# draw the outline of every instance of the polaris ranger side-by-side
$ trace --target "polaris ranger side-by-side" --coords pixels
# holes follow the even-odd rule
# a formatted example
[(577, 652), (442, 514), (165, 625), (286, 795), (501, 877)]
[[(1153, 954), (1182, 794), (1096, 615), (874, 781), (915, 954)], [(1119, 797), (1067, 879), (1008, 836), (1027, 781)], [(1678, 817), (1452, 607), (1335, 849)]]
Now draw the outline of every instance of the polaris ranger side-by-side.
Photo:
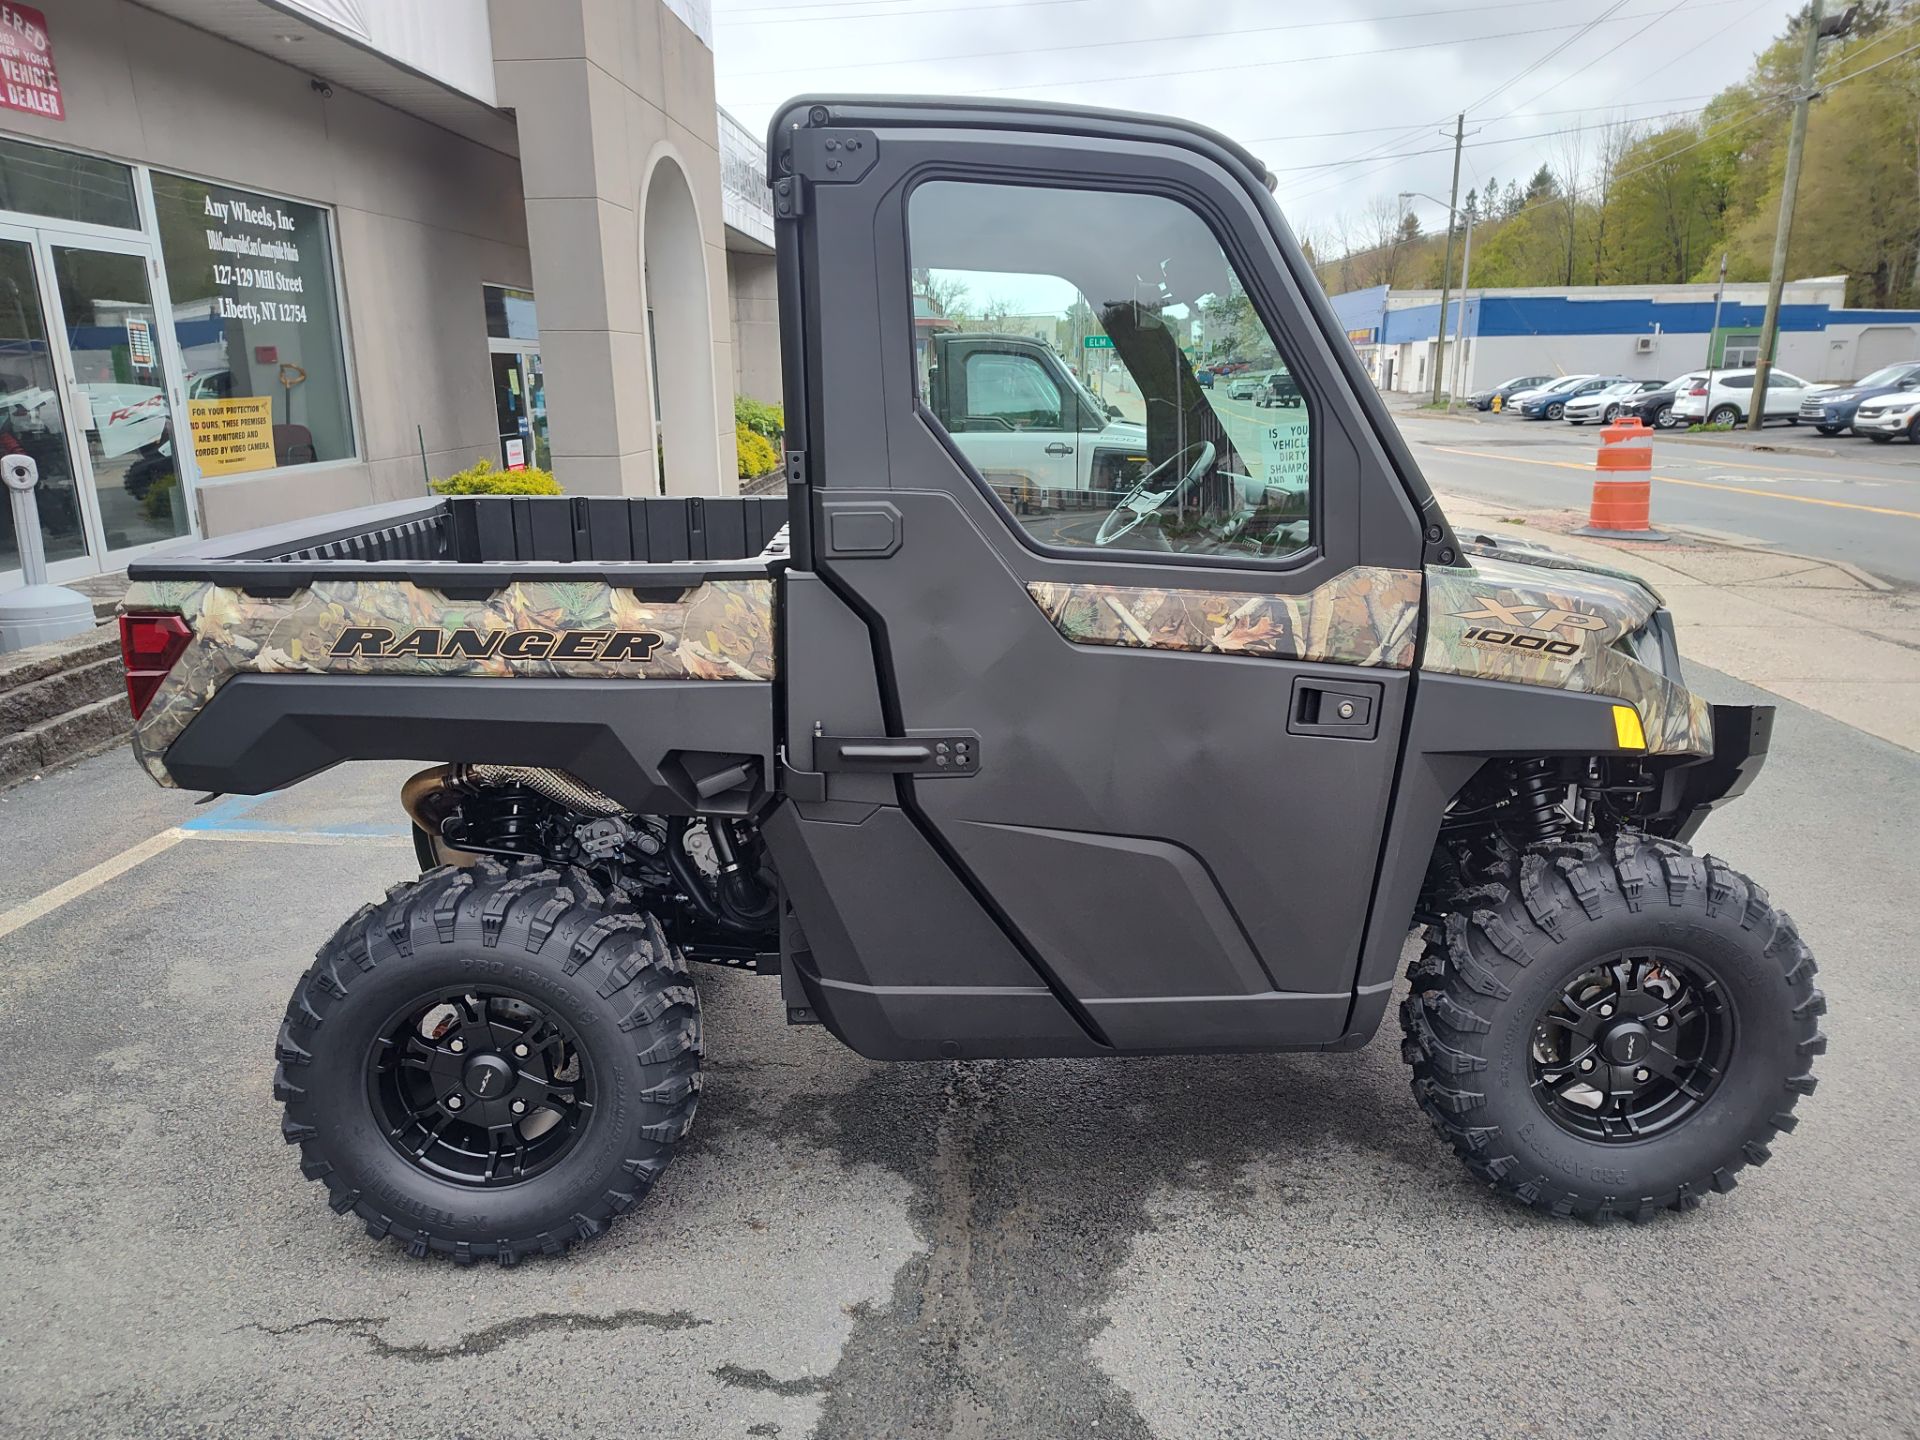
[[(1669, 612), (1632, 577), (1455, 533), (1372, 390), (1249, 154), (1211, 132), (1148, 116), (962, 100), (808, 99), (787, 106), (770, 133), (788, 430), (783, 498), (471, 498), (402, 503), (136, 562), (122, 623), (140, 762), (162, 784), (260, 793), (358, 758), (435, 761), (403, 787), (424, 872), (346, 920), (296, 986), (276, 1046), (285, 1134), (334, 1205), (415, 1252), (510, 1261), (593, 1236), (647, 1193), (689, 1128), (701, 1089), (701, 1009), (688, 959), (774, 974), (786, 1015), (885, 1060), (1360, 1048), (1382, 1022), (1409, 927), (1426, 927), (1400, 1016), (1417, 1102), (1481, 1181), (1541, 1210), (1596, 1219), (1689, 1208), (1768, 1156), (1824, 1049), (1813, 959), (1759, 885), (1686, 844), (1710, 809), (1748, 786), (1768, 749), (1770, 709), (1708, 704), (1685, 688)], [(930, 336), (920, 298), (971, 288), (1028, 319), (1057, 354), (1084, 347), (1141, 415), (1143, 458), (1126, 470), (1012, 488), (990, 479), (1004, 437), (1056, 425), (1081, 388), (1005, 370), (1006, 348)], [(1192, 355), (1225, 351), (1292, 378), (1300, 404), (1262, 408), (1198, 383)], [(988, 424), (960, 424), (944, 356), (995, 401)]]

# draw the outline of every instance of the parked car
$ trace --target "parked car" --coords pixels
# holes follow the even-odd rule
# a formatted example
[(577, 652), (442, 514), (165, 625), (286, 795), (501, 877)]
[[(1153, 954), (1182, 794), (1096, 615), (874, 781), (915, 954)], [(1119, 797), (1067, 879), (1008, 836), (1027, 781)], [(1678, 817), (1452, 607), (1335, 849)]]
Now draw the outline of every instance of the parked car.
[(1513, 396), (1521, 392), (1538, 388), (1551, 383), (1556, 377), (1544, 375), (1536, 375), (1514, 378), (1490, 389), (1474, 393), (1469, 399), (1476, 409), (1484, 412), (1492, 409), (1496, 400), (1504, 407), (1509, 404)]
[[(1706, 375), (1675, 398), (1674, 414), (1679, 422), (1735, 426), (1745, 422), (1750, 411), (1756, 370), (1749, 368), (1711, 373), (1712, 392), (1709, 396)], [(1810, 383), (1776, 367), (1771, 372), (1766, 399), (1765, 419), (1784, 419), (1797, 424), (1801, 405)]]
[(1887, 443), (1903, 433), (1911, 443), (1920, 444), (1920, 386), (1884, 394), (1859, 404), (1851, 421), (1854, 432), (1880, 443)]
[(1559, 420), (1564, 418), (1567, 403), (1580, 396), (1597, 392), (1626, 378), (1618, 376), (1574, 376), (1538, 391), (1522, 393), (1510, 408), (1526, 420)]
[(1851, 384), (1814, 390), (1803, 397), (1797, 417), (1803, 422), (1813, 424), (1822, 435), (1835, 435), (1855, 424), (1856, 413), (1863, 402), (1900, 392), (1920, 390), (1920, 360), (1886, 366)]
[(1662, 388), (1663, 382), (1655, 380), (1623, 380), (1586, 393), (1578, 394), (1566, 403), (1564, 417), (1569, 423), (1580, 425), (1592, 422), (1611, 423), (1620, 416), (1627, 400)]
[(1303, 399), (1297, 382), (1289, 370), (1280, 369), (1269, 373), (1263, 387), (1256, 396), (1256, 404), (1264, 408), (1280, 407), (1295, 408), (1302, 405)]
[(1618, 418), (1635, 417), (1653, 428), (1663, 430), (1670, 429), (1681, 423), (1674, 413), (1674, 402), (1679, 393), (1705, 379), (1707, 371), (1687, 373), (1653, 390), (1632, 396), (1622, 403)]

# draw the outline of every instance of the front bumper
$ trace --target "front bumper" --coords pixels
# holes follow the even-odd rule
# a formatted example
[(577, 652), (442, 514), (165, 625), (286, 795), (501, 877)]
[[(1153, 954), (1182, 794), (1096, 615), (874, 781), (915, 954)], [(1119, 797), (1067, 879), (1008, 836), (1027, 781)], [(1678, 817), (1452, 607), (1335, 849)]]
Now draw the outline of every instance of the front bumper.
[(1774, 706), (1717, 705), (1712, 706), (1713, 751), (1709, 756), (1668, 769), (1663, 776), (1657, 816), (1646, 825), (1651, 832), (1684, 842), (1690, 840), (1714, 809), (1745, 792), (1766, 761), (1776, 711)]
[(1853, 421), (1853, 429), (1858, 433), (1877, 433), (1895, 435), (1904, 433), (1914, 416), (1914, 411), (1890, 411), (1874, 415), (1856, 414)]

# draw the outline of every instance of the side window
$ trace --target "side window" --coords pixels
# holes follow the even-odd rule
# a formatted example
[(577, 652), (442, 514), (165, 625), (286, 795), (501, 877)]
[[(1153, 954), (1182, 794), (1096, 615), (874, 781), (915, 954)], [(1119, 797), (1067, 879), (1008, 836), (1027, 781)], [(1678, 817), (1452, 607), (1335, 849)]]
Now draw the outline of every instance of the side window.
[(1779, 385), (1789, 388), (1806, 388), (1808, 383), (1802, 379), (1786, 372), (1776, 369), (1770, 373), (1770, 383)]
[(915, 354), (921, 396), (928, 410), (1003, 504), (1011, 522), (1046, 546), (1281, 560), (1309, 546), (1313, 426), (1309, 401), (1214, 234), (1195, 211), (1168, 197), (1129, 193), (935, 181), (920, 185), (909, 199)]
[(1031, 356), (988, 350), (969, 353), (964, 360), (965, 384), (965, 413), (959, 417), (964, 427), (1024, 431), (1055, 431), (1072, 426), (1062, 418), (1062, 395), (1037, 359)]
[(1721, 382), (1728, 390), (1750, 390), (1753, 385), (1753, 376), (1734, 376), (1726, 377)]

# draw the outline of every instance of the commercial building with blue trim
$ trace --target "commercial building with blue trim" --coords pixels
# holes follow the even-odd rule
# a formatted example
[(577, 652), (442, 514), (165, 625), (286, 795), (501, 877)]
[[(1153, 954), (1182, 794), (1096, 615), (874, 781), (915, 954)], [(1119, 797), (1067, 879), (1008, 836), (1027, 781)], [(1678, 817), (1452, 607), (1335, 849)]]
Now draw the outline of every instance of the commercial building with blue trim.
[[(1472, 290), (1448, 301), (1445, 318), (1447, 383), (1468, 395), (1521, 375), (1599, 373), (1663, 380), (1709, 364), (1734, 368), (1755, 363), (1766, 297), (1765, 283), (1727, 285), (1714, 330), (1715, 285), (1702, 284)], [(1920, 359), (1920, 311), (1851, 310), (1845, 306), (1846, 276), (1791, 281), (1784, 289), (1778, 367), (1810, 381), (1847, 381), (1889, 363)], [(1439, 292), (1376, 287), (1335, 296), (1332, 303), (1357, 351), (1382, 390), (1414, 393), (1431, 389), (1441, 312)], [(1463, 338), (1457, 356), (1451, 342), (1457, 333)]]

